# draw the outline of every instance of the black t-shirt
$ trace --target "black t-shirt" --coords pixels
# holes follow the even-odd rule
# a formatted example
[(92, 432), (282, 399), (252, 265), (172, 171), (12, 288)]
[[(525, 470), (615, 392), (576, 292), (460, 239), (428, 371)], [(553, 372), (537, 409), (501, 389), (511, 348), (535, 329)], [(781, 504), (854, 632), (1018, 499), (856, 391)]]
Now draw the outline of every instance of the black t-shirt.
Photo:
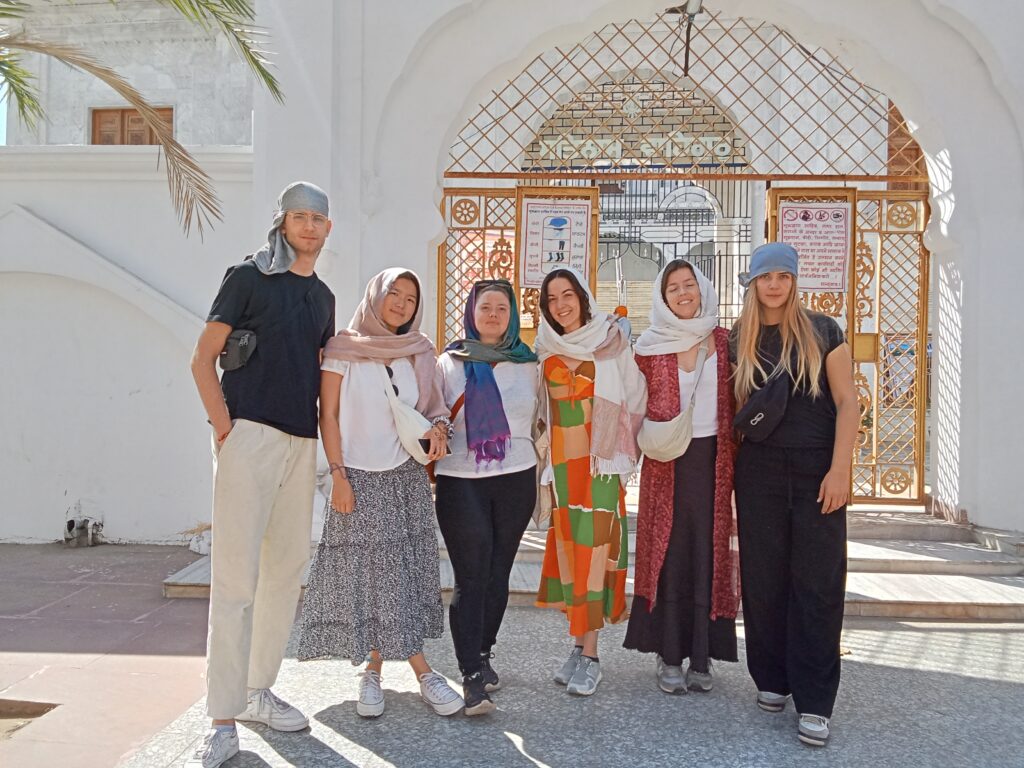
[(255, 332), (258, 346), (244, 367), (223, 373), (221, 383), (230, 416), (262, 423), (294, 436), (316, 438), (318, 433), (317, 406), (320, 376), (320, 351), (335, 332), (335, 296), (317, 276), (301, 276), (291, 272), (265, 276), (251, 260), (228, 268), (207, 320)]
[[(827, 378), (824, 358), (832, 351), (845, 342), (842, 330), (833, 318), (817, 312), (808, 312), (817, 335), (823, 358), (820, 380), (821, 394), (815, 399), (803, 385), (791, 394), (784, 416), (778, 426), (762, 444), (783, 447), (828, 448), (834, 447), (836, 411)], [(777, 364), (781, 356), (781, 338), (778, 325), (763, 325), (758, 344), (758, 354), (763, 367), (770, 373)], [(735, 364), (737, 360), (738, 335), (735, 328), (730, 332), (729, 343), (730, 362)], [(763, 383), (763, 378), (755, 372), (755, 383), (760, 387)]]

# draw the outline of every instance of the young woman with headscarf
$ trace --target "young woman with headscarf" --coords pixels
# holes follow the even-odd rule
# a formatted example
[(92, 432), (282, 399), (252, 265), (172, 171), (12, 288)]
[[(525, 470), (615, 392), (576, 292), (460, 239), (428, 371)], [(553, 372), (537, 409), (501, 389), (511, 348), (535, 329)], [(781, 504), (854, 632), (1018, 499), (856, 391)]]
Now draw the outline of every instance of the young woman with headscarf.
[[(732, 495), (735, 448), (732, 422), (735, 408), (730, 377), (728, 331), (718, 326), (718, 297), (710, 281), (695, 266), (680, 258), (667, 263), (653, 285), (650, 327), (642, 333), (635, 347), (638, 365), (646, 379), (649, 393), (646, 418), (654, 422), (669, 422), (691, 407), (692, 438), (682, 454), (657, 460), (645, 454), (641, 473), (635, 568), (635, 594), (624, 647), (657, 654), (656, 675), (658, 687), (667, 693), (708, 692), (713, 686), (711, 659), (737, 661), (735, 618), (738, 606), (737, 556), (730, 544), (733, 531)], [(684, 675), (683, 659), (690, 659)]]
[(509, 577), (521, 538), (536, 504), (536, 456), (532, 436), (537, 404), (537, 357), (520, 338), (520, 322), (511, 284), (505, 280), (486, 280), (475, 283), (467, 299), (464, 317), (465, 337), (449, 345), (438, 361), (438, 372), (446, 405), (451, 409), (454, 432), (451, 454), (436, 463), (436, 504), (438, 521), (454, 572), (455, 587), (449, 610), (449, 622), (461, 673), (466, 715), (491, 713), (495, 706), (488, 693), (500, 687), (499, 678), (489, 663), (508, 601)]
[(614, 316), (599, 310), (583, 278), (575, 270), (559, 268), (547, 274), (540, 290), (541, 321), (535, 347), (542, 366), (542, 416), (551, 435), (550, 464), (545, 473), (554, 494), (552, 521), (547, 537), (537, 606), (560, 608), (566, 615), (575, 646), (554, 677), (572, 695), (592, 695), (602, 678), (597, 650), (599, 630), (607, 623), (616, 623), (626, 618), (625, 585), (628, 562), (628, 536), (624, 484), (635, 471), (639, 455), (636, 439), (647, 401), (646, 384), (635, 363), (628, 336)]
[(429, 439), (429, 459), (444, 456), (450, 423), (435, 375), (436, 356), (432, 342), (418, 330), (422, 316), (421, 283), (414, 273), (393, 267), (372, 278), (348, 328), (339, 332), (326, 345), (322, 367), (320, 430), (333, 484), (321, 541), (312, 566), (302, 613), (298, 659), (303, 660), (330, 657), (348, 658), (356, 665), (369, 658), (361, 679), (357, 713), (367, 718), (383, 714), (382, 660), (408, 660), (420, 683), (421, 696), (439, 715), (451, 715), (462, 709), (463, 701), (440, 674), (434, 673), (422, 654), (424, 638), (439, 638), (443, 631), (443, 619), (433, 502), (426, 471), (402, 446), (390, 400), (393, 395), (434, 423), (423, 437)]

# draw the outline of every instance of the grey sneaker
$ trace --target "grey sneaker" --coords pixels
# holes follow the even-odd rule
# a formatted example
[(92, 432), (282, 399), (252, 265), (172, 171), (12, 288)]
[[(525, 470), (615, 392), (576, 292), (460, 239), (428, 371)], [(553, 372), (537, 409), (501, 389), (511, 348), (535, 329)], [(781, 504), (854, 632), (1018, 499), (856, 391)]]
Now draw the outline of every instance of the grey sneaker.
[(554, 677), (555, 682), (561, 685), (567, 685), (575, 672), (582, 654), (582, 647), (575, 646), (569, 656)]
[(659, 654), (656, 658), (656, 675), (658, 686), (663, 692), (670, 694), (683, 694), (687, 693), (687, 686), (681, 666), (666, 664)]
[(202, 743), (191, 758), (184, 764), (184, 768), (217, 768), (239, 752), (239, 740), (236, 728), (221, 730), (212, 727), (206, 735)]
[(713, 686), (713, 680), (712, 665), (709, 660), (707, 672), (700, 672), (693, 669), (692, 663), (688, 665), (686, 673), (686, 686), (689, 690), (706, 693), (711, 691)]
[(254, 690), (249, 696), (246, 710), (234, 718), (238, 721), (263, 723), (275, 731), (292, 732), (302, 730), (308, 727), (308, 719), (296, 708), (275, 695), (269, 688)]
[(359, 697), (356, 707), (357, 712), (361, 717), (371, 718), (380, 716), (384, 712), (385, 703), (380, 674), (374, 670), (366, 669), (360, 674)]
[(444, 716), (451, 716), (464, 708), (464, 700), (448, 683), (444, 676), (432, 671), (423, 673), (419, 678), (421, 697), (437, 714)]
[(567, 692), (574, 695), (589, 696), (595, 693), (602, 677), (599, 663), (587, 657), (581, 655), (576, 669), (567, 685)]
[(799, 719), (798, 728), (798, 736), (800, 741), (811, 746), (825, 746), (829, 737), (829, 719), (822, 716), (810, 714), (801, 714)]
[(759, 707), (765, 711), (775, 713), (782, 712), (785, 708), (789, 696), (766, 691), (758, 691), (756, 700)]

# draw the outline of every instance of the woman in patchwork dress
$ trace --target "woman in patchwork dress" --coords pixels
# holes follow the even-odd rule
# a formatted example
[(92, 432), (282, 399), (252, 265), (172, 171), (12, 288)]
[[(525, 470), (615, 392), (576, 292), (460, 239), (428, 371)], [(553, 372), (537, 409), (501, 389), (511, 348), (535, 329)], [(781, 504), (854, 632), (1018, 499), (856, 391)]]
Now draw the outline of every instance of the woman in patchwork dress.
[(613, 315), (600, 311), (583, 278), (572, 269), (556, 269), (546, 276), (540, 292), (543, 319), (538, 330), (536, 349), (543, 377), (542, 396), (546, 396), (547, 407), (541, 409), (550, 435), (550, 463), (544, 478), (554, 496), (554, 507), (546, 544), (537, 606), (560, 608), (566, 615), (575, 645), (554, 678), (572, 695), (592, 695), (601, 679), (598, 651), (598, 631), (607, 623), (616, 623), (626, 618), (625, 585), (628, 562), (628, 533), (623, 484), (635, 470), (639, 454), (635, 439), (646, 407), (646, 384), (632, 356), (628, 335)]
[(433, 502), (426, 470), (402, 446), (390, 405), (388, 390), (434, 423), (423, 437), (429, 439), (429, 459), (444, 456), (450, 423), (435, 375), (436, 356), (432, 342), (418, 330), (422, 314), (420, 282), (414, 273), (392, 267), (372, 278), (348, 328), (327, 342), (322, 368), (320, 429), (333, 483), (322, 538), (312, 565), (302, 613), (298, 659), (349, 658), (355, 665), (369, 659), (361, 679), (357, 713), (367, 718), (383, 714), (382, 660), (407, 660), (418, 678), (422, 699), (441, 715), (453, 715), (463, 708), (463, 700), (427, 662), (423, 654), (423, 639), (441, 637), (443, 620)]

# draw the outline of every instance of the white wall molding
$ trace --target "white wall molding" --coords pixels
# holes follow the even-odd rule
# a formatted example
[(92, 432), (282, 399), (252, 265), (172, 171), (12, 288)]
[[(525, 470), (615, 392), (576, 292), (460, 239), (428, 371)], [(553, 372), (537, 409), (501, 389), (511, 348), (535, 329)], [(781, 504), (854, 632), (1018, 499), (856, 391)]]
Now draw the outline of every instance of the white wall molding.
[(203, 325), (202, 319), (128, 271), (82, 244), (21, 206), (16, 205), (0, 215), (0, 238), (6, 245), (0, 252), (0, 273), (28, 273), (62, 277), (84, 283), (109, 292), (134, 306), (163, 326), (187, 349), (191, 349)]
[[(0, 147), (0, 177), (4, 180), (71, 180), (75, 179), (145, 181), (166, 179), (165, 159), (158, 146), (106, 146), (96, 145), (78, 146), (61, 145), (57, 146), (12, 146)], [(203, 168), (215, 181), (251, 182), (253, 174), (253, 148), (246, 146), (222, 146), (218, 147), (186, 147)]]

